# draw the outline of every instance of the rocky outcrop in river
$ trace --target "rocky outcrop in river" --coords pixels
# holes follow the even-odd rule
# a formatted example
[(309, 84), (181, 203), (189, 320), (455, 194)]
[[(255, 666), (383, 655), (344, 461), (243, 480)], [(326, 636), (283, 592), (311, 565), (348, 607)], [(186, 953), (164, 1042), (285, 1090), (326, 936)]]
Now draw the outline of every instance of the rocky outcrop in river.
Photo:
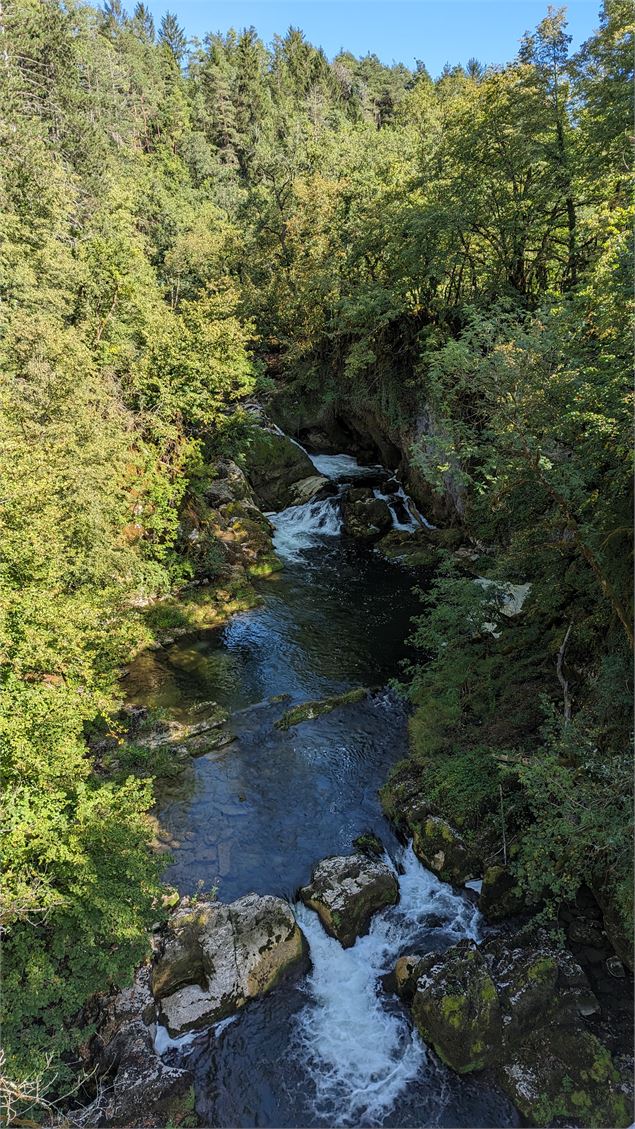
[(547, 933), (537, 931), (532, 941), (522, 944), (500, 936), (479, 946), (466, 940), (442, 954), (432, 953), (418, 960), (412, 956), (401, 959), (395, 971), (398, 989), (403, 998), (412, 998), (412, 1016), (423, 1038), (452, 1069), (461, 1074), (493, 1069), (500, 1084), (521, 1112), (533, 1125), (552, 1125), (554, 1118), (564, 1117), (568, 1123), (603, 1126), (628, 1126), (629, 1106), (620, 1075), (609, 1052), (585, 1021), (601, 1011), (583, 970), (566, 950), (557, 948)]
[(214, 902), (202, 902), (182, 908), (170, 918), (152, 972), (152, 993), (158, 1002), (160, 1019), (172, 1037), (212, 1024), (236, 1012), (249, 1001), (268, 992), (286, 970), (302, 961), (305, 951), (303, 936), (287, 903), (280, 898), (250, 894), (228, 905)]
[(305, 905), (316, 911), (327, 932), (338, 940), (344, 948), (351, 947), (359, 935), (366, 933), (373, 914), (385, 907), (396, 903), (399, 895), (397, 879), (393, 871), (383, 861), (358, 854), (324, 859), (314, 870), (311, 883), (300, 890), (300, 896)]

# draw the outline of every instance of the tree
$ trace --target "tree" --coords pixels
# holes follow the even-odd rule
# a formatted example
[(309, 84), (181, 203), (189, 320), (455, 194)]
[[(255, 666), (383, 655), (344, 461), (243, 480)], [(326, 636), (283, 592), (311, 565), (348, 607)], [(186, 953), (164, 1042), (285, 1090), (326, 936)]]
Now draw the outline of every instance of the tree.
[(176, 16), (172, 12), (167, 11), (162, 18), (159, 33), (159, 41), (170, 51), (177, 63), (180, 65), (186, 52), (187, 44), (187, 38), (183, 29), (179, 24)]

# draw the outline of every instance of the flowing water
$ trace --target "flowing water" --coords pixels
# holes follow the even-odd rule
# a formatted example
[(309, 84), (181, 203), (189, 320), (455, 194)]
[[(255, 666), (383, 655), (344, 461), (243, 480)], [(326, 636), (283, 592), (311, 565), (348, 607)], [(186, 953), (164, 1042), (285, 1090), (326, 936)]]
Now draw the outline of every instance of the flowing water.
[[(479, 916), (468, 893), (456, 892), (422, 868), (410, 848), (400, 845), (381, 811), (377, 793), (391, 765), (407, 753), (405, 710), (386, 685), (408, 653), (409, 622), (420, 606), (412, 590), (422, 578), (341, 536), (340, 494), (270, 515), (284, 570), (262, 585), (263, 605), (234, 619), (222, 632), (204, 632), (142, 657), (129, 672), (129, 697), (184, 720), (213, 699), (229, 711), (232, 742), (198, 757), (179, 781), (162, 788), (157, 811), (161, 835), (173, 855), (165, 877), (185, 892), (214, 887), (225, 902), (251, 891), (281, 895), (292, 901), (319, 858), (352, 851), (354, 837), (367, 830), (378, 834), (399, 877), (400, 903), (374, 917), (369, 933), (347, 951), (325, 934), (315, 914), (299, 903), (294, 908), (310, 946), (311, 968), (307, 975), (291, 979), (232, 1019), (176, 1047), (159, 1031), (158, 1042), (167, 1057), (186, 1058), (196, 1077), (197, 1113), (207, 1126), (511, 1126), (519, 1123), (507, 1100), (479, 1079), (457, 1077), (426, 1049), (411, 1025), (407, 1010), (381, 983), (401, 954), (445, 949), (464, 937), (478, 938)], [(379, 467), (362, 468), (348, 455), (314, 456), (316, 468), (342, 488), (364, 480), (390, 504), (395, 528), (410, 528), (419, 520), (397, 484)], [(368, 698), (283, 732), (274, 723), (290, 705), (357, 687), (370, 687)]]

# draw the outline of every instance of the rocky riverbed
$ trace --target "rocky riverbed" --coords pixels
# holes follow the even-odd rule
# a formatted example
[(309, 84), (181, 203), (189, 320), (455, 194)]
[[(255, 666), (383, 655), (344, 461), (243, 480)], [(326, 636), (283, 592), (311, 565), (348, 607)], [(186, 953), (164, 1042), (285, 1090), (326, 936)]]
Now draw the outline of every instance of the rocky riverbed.
[[(259, 607), (235, 617), (223, 631), (182, 636), (134, 663), (127, 679), (129, 697), (145, 718), (139, 738), (173, 758), (178, 769), (159, 790), (156, 845), (172, 856), (165, 878), (175, 886), (173, 910), (154, 935), (152, 962), (140, 970), (133, 988), (102, 1002), (90, 1055), (101, 1081), (95, 1102), (79, 1116), (85, 1125), (490, 1125), (628, 1125), (630, 1110), (624, 1043), (616, 1032), (614, 983), (628, 987), (628, 971), (611, 948), (601, 915), (571, 914), (568, 948), (557, 933), (536, 927), (507, 867), (485, 863), (428, 804), (408, 765), (405, 707), (384, 687), (407, 655), (408, 622), (417, 609), (413, 584), (426, 585), (443, 547), (462, 552), (464, 567), (478, 572), (474, 553), (453, 532), (432, 529), (392, 473), (339, 454), (313, 456), (273, 429), (264, 433), (246, 474), (229, 467), (213, 497), (232, 567), (274, 573), (261, 587)], [(590, 963), (575, 938), (595, 941), (602, 965)]]

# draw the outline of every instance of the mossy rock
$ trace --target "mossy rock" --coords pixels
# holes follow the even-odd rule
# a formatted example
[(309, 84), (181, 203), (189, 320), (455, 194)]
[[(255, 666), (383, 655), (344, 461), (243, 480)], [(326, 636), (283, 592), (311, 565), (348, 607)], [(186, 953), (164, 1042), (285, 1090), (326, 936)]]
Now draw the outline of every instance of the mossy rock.
[(429, 815), (425, 819), (413, 823), (411, 828), (413, 837), (413, 849), (418, 859), (444, 881), (459, 885), (463, 884), (475, 875), (478, 867), (477, 862), (458, 833), (449, 823), (437, 816)]
[(479, 909), (487, 920), (491, 922), (497, 922), (522, 912), (525, 907), (525, 899), (518, 887), (513, 876), (506, 866), (495, 865), (487, 868), (484, 875), (479, 900)]
[(322, 860), (313, 871), (311, 883), (300, 890), (300, 899), (317, 913), (327, 933), (337, 939), (344, 948), (351, 947), (359, 936), (367, 932), (371, 917), (379, 910), (397, 902), (399, 895), (398, 883), (394, 872), (381, 860), (369, 858), (359, 853), (351, 856), (336, 856)]
[(410, 568), (422, 568), (430, 571), (438, 567), (442, 559), (442, 553), (438, 546), (434, 545), (427, 534), (422, 531), (407, 532), (394, 530), (381, 539), (376, 546), (377, 551), (386, 559), (396, 561)]
[(368, 541), (376, 540), (392, 526), (392, 516), (389, 508), (385, 501), (374, 497), (371, 490), (367, 492), (361, 488), (350, 491), (342, 505), (343, 530), (347, 535), (359, 540)]
[(459, 1074), (481, 1070), (495, 1062), (501, 1051), (502, 1039), (502, 1015), (496, 987), (482, 955), (473, 944), (464, 942), (442, 955), (434, 954), (423, 958), (417, 969), (417, 986), (412, 1005), (413, 1018), (423, 1038), (433, 1046), (439, 1057)]
[(246, 474), (260, 505), (269, 510), (280, 510), (294, 504), (294, 494), (292, 488), (295, 483), (317, 476), (315, 467), (306, 453), (287, 436), (264, 429), (254, 429), (245, 457)]
[(365, 688), (358, 688), (342, 694), (323, 699), (308, 701), (285, 712), (275, 724), (276, 728), (284, 730), (308, 720), (313, 720), (332, 711), (341, 706), (358, 702), (365, 698), (369, 691)]
[(564, 1123), (594, 1129), (629, 1126), (632, 1122), (632, 1107), (621, 1087), (620, 1076), (609, 1052), (591, 1032), (583, 1030), (566, 1030), (555, 1028), (550, 1030), (541, 1029), (528, 1036), (516, 1050), (512, 1058), (499, 1068), (498, 1074), (501, 1085), (523, 1116), (534, 1126), (550, 1126), (562, 1118)]

